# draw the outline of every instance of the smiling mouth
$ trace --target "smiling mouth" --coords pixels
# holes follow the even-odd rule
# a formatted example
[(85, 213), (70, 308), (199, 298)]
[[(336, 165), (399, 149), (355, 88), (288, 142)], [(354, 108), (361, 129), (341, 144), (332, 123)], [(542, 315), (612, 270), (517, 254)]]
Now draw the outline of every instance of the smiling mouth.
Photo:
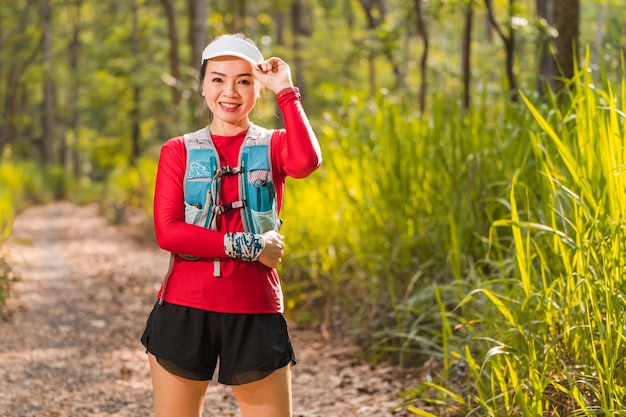
[(220, 106), (224, 108), (224, 109), (231, 110), (238, 108), (240, 105), (241, 104), (231, 103), (226, 103), (222, 102), (221, 101)]

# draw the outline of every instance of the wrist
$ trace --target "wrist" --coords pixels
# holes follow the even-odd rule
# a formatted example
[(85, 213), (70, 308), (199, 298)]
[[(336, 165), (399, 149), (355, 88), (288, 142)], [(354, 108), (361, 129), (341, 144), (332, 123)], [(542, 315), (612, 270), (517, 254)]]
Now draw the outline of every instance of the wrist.
[(244, 232), (238, 232), (236, 233), (226, 233), (224, 237), (224, 247), (225, 253), (228, 257), (250, 262), (258, 260), (265, 246), (263, 235)]
[(299, 95), (299, 88), (295, 87), (292, 85), (283, 88), (277, 91), (276, 96), (277, 100), (284, 96), (288, 94), (295, 94)]

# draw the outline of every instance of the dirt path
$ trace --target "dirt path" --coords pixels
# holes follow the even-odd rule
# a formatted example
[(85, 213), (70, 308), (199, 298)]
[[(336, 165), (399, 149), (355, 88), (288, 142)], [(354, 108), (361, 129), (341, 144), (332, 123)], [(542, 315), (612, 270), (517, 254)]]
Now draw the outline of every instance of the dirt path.
[[(0, 417), (97, 417), (102, 416), (135, 417), (152, 416), (151, 384), (145, 354), (139, 338), (168, 260), (167, 254), (151, 244), (139, 244), (128, 229), (108, 225), (94, 205), (82, 207), (63, 202), (28, 209), (17, 218), (11, 239), (4, 247), (10, 263), (21, 280), (14, 285), (8, 305), (12, 313), (8, 320), (0, 322)], [(413, 415), (404, 410), (388, 411), (400, 402), (395, 393), (413, 385), (415, 379), (392, 367), (371, 366), (356, 359), (354, 348), (342, 341), (324, 342), (315, 331), (298, 329), (292, 324), (291, 333), (299, 364), (294, 369), (294, 417), (405, 416)], [(214, 383), (209, 388), (203, 416), (235, 417), (240, 415), (228, 387)]]

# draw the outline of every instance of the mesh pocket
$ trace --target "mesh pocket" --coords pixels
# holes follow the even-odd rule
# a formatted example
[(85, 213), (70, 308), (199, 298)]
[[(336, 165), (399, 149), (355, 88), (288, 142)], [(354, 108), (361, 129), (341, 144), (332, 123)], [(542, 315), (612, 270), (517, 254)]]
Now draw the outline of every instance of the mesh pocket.
[(254, 224), (254, 228), (257, 233), (264, 233), (271, 230), (278, 231), (278, 221), (275, 210), (272, 210), (264, 212), (259, 212), (251, 210), (252, 220)]
[(270, 179), (270, 170), (264, 170), (258, 169), (260, 170), (252, 170), (247, 173), (247, 181), (252, 184), (256, 187), (260, 187), (265, 185)]
[(204, 214), (204, 210), (196, 207), (196, 206), (185, 203), (185, 222), (189, 224), (199, 225), (200, 226), (204, 226), (205, 217)]

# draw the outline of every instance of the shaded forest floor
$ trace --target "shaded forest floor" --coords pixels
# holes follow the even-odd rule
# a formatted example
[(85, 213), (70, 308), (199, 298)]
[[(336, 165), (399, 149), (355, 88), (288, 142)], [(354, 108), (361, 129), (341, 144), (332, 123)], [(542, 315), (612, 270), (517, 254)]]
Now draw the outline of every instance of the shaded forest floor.
[[(8, 305), (9, 316), (0, 322), (0, 417), (115, 416), (152, 416), (151, 385), (146, 357), (139, 339), (168, 261), (168, 255), (146, 239), (137, 239), (139, 229), (128, 226), (111, 226), (100, 216), (96, 204), (80, 207), (65, 201), (27, 209), (16, 220), (11, 238), (3, 247), (4, 254), (19, 279), (13, 286)], [(417, 384), (420, 372), (399, 369), (393, 366), (368, 364), (359, 358), (359, 350), (348, 340), (323, 340), (318, 331), (301, 329), (291, 322), (291, 334), (298, 361), (293, 374), (294, 417), (405, 416), (413, 415), (401, 407), (398, 392)], [(212, 383), (207, 394), (203, 416), (235, 417), (240, 415), (228, 387)]]

